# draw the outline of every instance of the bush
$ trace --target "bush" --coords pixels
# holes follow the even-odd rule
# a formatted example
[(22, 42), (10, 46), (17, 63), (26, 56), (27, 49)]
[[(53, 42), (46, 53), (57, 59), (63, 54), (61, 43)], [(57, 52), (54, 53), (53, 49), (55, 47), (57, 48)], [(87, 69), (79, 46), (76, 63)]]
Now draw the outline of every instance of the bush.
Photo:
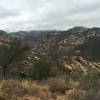
[(94, 71), (96, 70), (91, 70), (91, 68), (88, 73), (88, 74), (83, 76), (80, 81), (80, 85), (79, 88), (86, 90), (98, 90), (100, 87), (100, 77), (98, 73), (99, 72)]
[(50, 73), (51, 71), (49, 63), (45, 61), (40, 59), (41, 60), (36, 61), (33, 66), (32, 73), (33, 78), (34, 78), (41, 81), (41, 80), (46, 79), (50, 76)]
[(47, 82), (49, 86), (50, 91), (53, 92), (58, 92), (64, 94), (65, 94), (66, 86), (65, 85), (65, 81), (63, 79), (51, 78), (52, 79), (48, 79)]

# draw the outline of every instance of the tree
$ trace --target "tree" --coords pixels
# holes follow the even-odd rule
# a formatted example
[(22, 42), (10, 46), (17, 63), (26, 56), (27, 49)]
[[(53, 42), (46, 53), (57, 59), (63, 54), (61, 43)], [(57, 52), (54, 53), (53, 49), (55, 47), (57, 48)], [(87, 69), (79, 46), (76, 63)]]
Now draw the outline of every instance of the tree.
[(21, 60), (21, 57), (25, 52), (26, 51), (30, 48), (25, 44), (20, 41), (22, 40), (14, 39), (10, 42), (10, 43), (5, 46), (4, 45), (1, 49), (0, 47), (0, 64), (2, 67), (2, 74), (5, 78), (7, 72), (10, 70), (9, 67), (9, 65), (15, 61), (20, 60)]
[(38, 60), (34, 63), (32, 73), (33, 73), (33, 77), (36, 79), (41, 81), (41, 80), (49, 78), (47, 77), (50, 76), (50, 72), (51, 72), (50, 68), (50, 64), (44, 60), (40, 59), (41, 60)]

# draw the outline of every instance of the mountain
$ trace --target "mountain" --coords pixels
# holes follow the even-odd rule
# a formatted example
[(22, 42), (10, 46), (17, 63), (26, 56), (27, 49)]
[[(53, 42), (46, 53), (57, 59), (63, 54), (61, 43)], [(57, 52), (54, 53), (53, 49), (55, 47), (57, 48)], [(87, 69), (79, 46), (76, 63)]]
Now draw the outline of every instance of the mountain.
[[(79, 26), (75, 26), (77, 27), (74, 27), (66, 31), (59, 31), (55, 30), (51, 31), (26, 31), (14, 32), (10, 34), (14, 37), (16, 37), (22, 40), (33, 48), (31, 49), (34, 50), (38, 52), (47, 53), (51, 54), (53, 52), (59, 53), (59, 52), (63, 54), (63, 55), (67, 54), (66, 55), (77, 47), (81, 45), (85, 45), (83, 44), (87, 42), (85, 41), (90, 41), (90, 37), (91, 38), (95, 39), (93, 37), (99, 37), (100, 35), (100, 28), (88, 28)], [(95, 40), (93, 41), (96, 42)]]
[[(14, 66), (29, 67), (31, 68), (33, 64), (34, 61), (38, 59), (43, 59), (41, 58), (46, 57), (47, 60), (50, 61), (52, 66), (63, 66), (68, 65), (74, 68), (74, 66), (76, 66), (75, 68), (77, 69), (77, 63), (79, 63), (80, 69), (77, 70), (80, 70), (88, 69), (88, 67), (88, 66), (93, 65), (94, 65), (94, 62), (96, 62), (96, 65), (100, 60), (100, 52), (99, 54), (100, 48), (99, 49), (100, 39), (100, 28), (89, 28), (78, 26), (77, 26), (65, 31), (54, 30), (48, 31), (35, 31), (37, 30), (31, 31), (25, 31), (13, 32), (9, 34), (8, 34), (3, 31), (0, 32), (0, 38), (1, 36), (2, 40), (8, 41), (6, 40), (12, 40), (12, 38), (17, 38), (21, 40), (24, 43), (30, 46), (30, 48), (24, 55), (23, 61), (17, 62), (12, 65)], [(87, 66), (85, 69), (84, 66), (84, 65)], [(72, 64), (74, 65), (71, 65)]]
[(12, 32), (11, 34), (12, 36), (20, 38), (30, 38), (30, 40), (36, 38), (43, 36), (45, 37), (50, 35), (51, 36), (55, 35), (59, 35), (63, 37), (64, 36), (65, 37), (66, 36), (67, 37), (71, 35), (76, 35), (77, 36), (81, 34), (83, 32), (89, 28), (87, 28), (79, 26), (76, 27), (74, 27), (66, 31), (54, 30), (52, 30), (48, 31), (50, 30), (46, 31), (41, 31), (37, 30), (31, 31), (26, 31)]

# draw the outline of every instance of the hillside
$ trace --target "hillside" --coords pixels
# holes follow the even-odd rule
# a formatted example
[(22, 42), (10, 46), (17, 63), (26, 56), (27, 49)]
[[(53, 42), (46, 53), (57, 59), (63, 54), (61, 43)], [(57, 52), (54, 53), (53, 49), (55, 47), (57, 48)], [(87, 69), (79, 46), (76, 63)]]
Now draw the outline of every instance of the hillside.
[[(37, 58), (43, 57), (45, 56), (48, 58), (46, 59), (51, 59), (52, 63), (56, 66), (60, 66), (61, 64), (63, 67), (65, 62), (67, 64), (69, 61), (69, 60), (66, 60), (70, 58), (70, 60), (70, 62), (74, 64), (73, 60), (76, 56), (76, 58), (80, 59), (80, 57), (84, 57), (81, 59), (85, 59), (87, 63), (91, 61), (89, 60), (95, 61), (93, 62), (98, 61), (98, 63), (100, 59), (99, 48), (99, 44), (100, 28), (89, 28), (78, 26), (76, 27), (74, 27), (66, 31), (32, 31), (26, 31), (14, 32), (10, 34), (12, 37), (16, 37), (20, 39), (27, 44), (31, 46), (31, 49), (27, 52), (26, 57), (26, 62), (30, 65), (32, 65), (32, 61), (33, 61)], [(88, 64), (87, 66), (89, 66)]]
[[(23, 61), (24, 62), (20, 62), (20, 65), (23, 66), (32, 66), (32, 64), (36, 58), (39, 58), (43, 56), (47, 57), (47, 59), (51, 59), (52, 63), (56, 66), (59, 66), (60, 63), (63, 67), (63, 63), (68, 62), (70, 61), (65, 60), (69, 58), (72, 59), (75, 57), (78, 58), (82, 57), (88, 62), (91, 60), (100, 62), (99, 61), (100, 59), (99, 49), (100, 35), (100, 29), (98, 28), (88, 28), (77, 26), (78, 27), (74, 27), (66, 31), (46, 31), (22, 31), (9, 34), (3, 31), (0, 31), (0, 48), (1, 50), (4, 45), (7, 46), (12, 39), (13, 41), (13, 38), (17, 38), (19, 39), (26, 44), (27, 44), (30, 46), (30, 50), (28, 50), (24, 56)], [(19, 61), (18, 63), (15, 64), (19, 64)], [(56, 63), (58, 62), (59, 64)]]
[(89, 100), (99, 100), (100, 98), (100, 64), (100, 46), (99, 48), (100, 40), (100, 29), (98, 28), (97, 28), (74, 27), (66, 31), (24, 31), (9, 33), (9, 34), (3, 31), (0, 31), (0, 80), (1, 78), (0, 85), (0, 100), (34, 100)]

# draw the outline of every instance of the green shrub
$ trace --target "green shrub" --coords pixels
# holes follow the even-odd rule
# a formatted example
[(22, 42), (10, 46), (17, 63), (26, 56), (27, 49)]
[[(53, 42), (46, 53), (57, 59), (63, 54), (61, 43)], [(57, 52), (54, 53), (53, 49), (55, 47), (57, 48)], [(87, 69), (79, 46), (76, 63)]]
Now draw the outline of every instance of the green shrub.
[(38, 60), (34, 63), (32, 71), (32, 74), (33, 78), (41, 81), (41, 80), (46, 79), (50, 76), (50, 73), (51, 71), (49, 63), (45, 61), (40, 59), (41, 60)]
[(86, 76), (85, 74), (82, 78), (81, 76), (80, 84), (79, 88), (86, 90), (98, 90), (100, 87), (100, 77), (98, 72), (92, 69), (91, 68)]

